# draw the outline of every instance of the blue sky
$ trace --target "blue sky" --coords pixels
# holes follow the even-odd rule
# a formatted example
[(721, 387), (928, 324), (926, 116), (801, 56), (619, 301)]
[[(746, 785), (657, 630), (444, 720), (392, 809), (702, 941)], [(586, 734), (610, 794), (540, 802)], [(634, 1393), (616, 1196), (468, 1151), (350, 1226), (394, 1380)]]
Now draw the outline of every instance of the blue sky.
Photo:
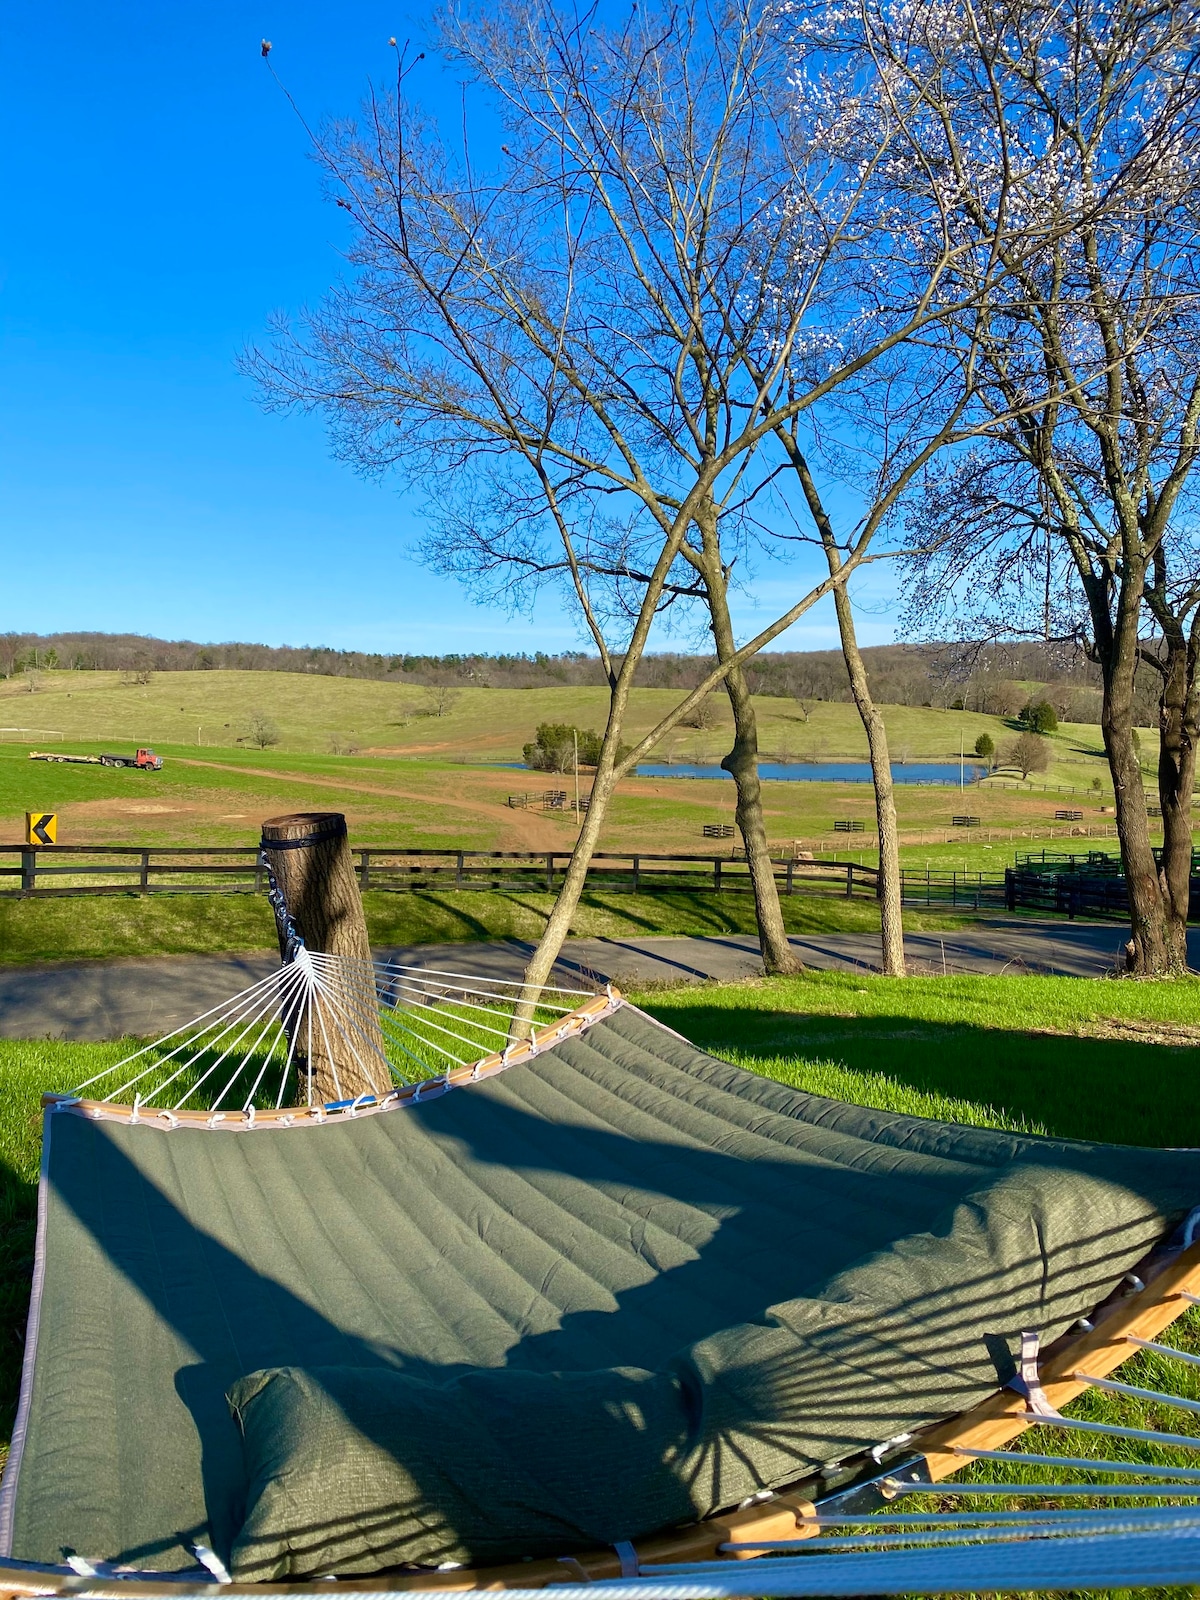
[[(260, 60), (259, 39), (273, 40), (273, 62), (310, 119), (356, 109), (367, 79), (394, 71), (388, 37), (420, 34), (415, 12), (366, 0), (107, 4), (0, 1), (0, 136), (7, 152), (5, 225), (0, 242), (0, 510), (7, 574), (0, 630), (88, 629), (414, 652), (578, 648), (574, 621), (546, 602), (531, 621), (472, 606), (455, 585), (424, 572), (406, 552), (419, 528), (418, 508), (386, 484), (366, 484), (330, 457), (319, 420), (262, 415), (233, 362), (240, 347), (261, 333), (271, 312), (314, 302), (339, 271), (337, 211), (322, 200), (301, 130)], [(778, 568), (760, 588), (760, 604), (739, 601), (739, 623), (750, 633), (786, 604), (795, 587)], [(829, 648), (837, 639), (826, 607), (780, 641), (783, 648)], [(890, 638), (887, 617), (874, 607), (861, 618), (864, 641)], [(432, 69), (426, 81), (457, 111), (458, 86)]]

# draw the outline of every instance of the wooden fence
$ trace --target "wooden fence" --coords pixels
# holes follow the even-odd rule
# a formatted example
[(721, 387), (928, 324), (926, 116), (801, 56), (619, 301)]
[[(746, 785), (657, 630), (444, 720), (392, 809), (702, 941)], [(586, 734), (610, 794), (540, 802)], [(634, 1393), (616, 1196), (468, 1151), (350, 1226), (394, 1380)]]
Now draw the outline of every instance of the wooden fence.
[[(257, 847), (0, 846), (0, 896), (30, 898), (89, 895), (184, 893), (257, 893), (266, 890), (266, 878)], [(560, 887), (570, 858), (570, 852), (509, 852), (367, 846), (351, 851), (361, 889), (400, 891), (426, 889), (554, 891)], [(601, 852), (594, 855), (588, 878), (589, 888), (622, 891), (752, 892), (745, 858), (704, 855)], [(876, 895), (877, 869), (850, 861), (805, 861), (779, 857), (772, 862), (778, 887), (783, 894)]]

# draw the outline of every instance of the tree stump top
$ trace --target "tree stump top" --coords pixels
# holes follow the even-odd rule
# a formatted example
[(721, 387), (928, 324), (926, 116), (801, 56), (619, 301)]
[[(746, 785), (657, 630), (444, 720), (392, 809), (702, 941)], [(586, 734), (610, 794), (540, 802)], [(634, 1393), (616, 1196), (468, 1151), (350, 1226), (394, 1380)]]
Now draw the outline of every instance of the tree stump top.
[(262, 824), (262, 840), (265, 845), (288, 845), (294, 848), (311, 845), (346, 836), (347, 826), (344, 814), (311, 812), (290, 814), (265, 820)]

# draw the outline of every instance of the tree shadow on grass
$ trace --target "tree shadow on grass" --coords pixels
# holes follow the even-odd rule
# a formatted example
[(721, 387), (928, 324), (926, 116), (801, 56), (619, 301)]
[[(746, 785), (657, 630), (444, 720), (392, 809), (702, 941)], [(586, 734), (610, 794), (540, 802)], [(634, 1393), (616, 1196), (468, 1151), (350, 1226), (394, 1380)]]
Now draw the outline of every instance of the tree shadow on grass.
[[(646, 890), (636, 900), (628, 894), (617, 891), (608, 894), (592, 891), (582, 897), (581, 906), (606, 912), (650, 935), (671, 935), (681, 932), (680, 923), (686, 924), (689, 933), (732, 933), (746, 931), (746, 919), (737, 917), (714, 894), (692, 891)], [(664, 908), (664, 913), (654, 917), (647, 909), (639, 912), (633, 909), (635, 904), (646, 905), (647, 900), (654, 906)]]
[(677, 1027), (703, 1049), (760, 1063), (765, 1074), (807, 1088), (802, 1063), (832, 1062), (864, 1074), (877, 1074), (921, 1094), (965, 1100), (1044, 1128), (1052, 1136), (1156, 1147), (1200, 1146), (1200, 1102), (1196, 1097), (1197, 1053), (1195, 1046), (981, 1028), (965, 1024), (923, 1021), (903, 1016), (845, 1017), (773, 1011), (744, 1012), (692, 1004), (678, 1009), (666, 1001), (645, 1007), (667, 1025)]
[[(468, 912), (462, 904), (448, 900), (445, 896), (427, 891), (411, 891), (397, 906), (388, 905), (386, 909), (368, 901), (368, 923), (372, 944), (406, 944), (462, 940), (486, 940), (501, 936), (496, 928)], [(407, 906), (414, 903), (423, 907), (431, 908), (445, 918), (447, 926), (438, 930), (435, 941), (428, 938), (429, 929), (425, 923), (415, 928), (414, 921), (407, 913)]]

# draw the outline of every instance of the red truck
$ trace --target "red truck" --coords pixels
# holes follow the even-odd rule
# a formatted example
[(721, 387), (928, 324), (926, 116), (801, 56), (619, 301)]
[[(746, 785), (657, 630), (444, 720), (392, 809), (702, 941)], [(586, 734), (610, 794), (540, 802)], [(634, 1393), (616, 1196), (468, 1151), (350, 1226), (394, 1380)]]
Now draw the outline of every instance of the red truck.
[(156, 771), (162, 769), (163, 760), (149, 747), (138, 749), (134, 755), (113, 754), (107, 753), (99, 755), (76, 755), (53, 752), (30, 752), (29, 759), (58, 763), (83, 764), (97, 764), (109, 767), (125, 767)]

